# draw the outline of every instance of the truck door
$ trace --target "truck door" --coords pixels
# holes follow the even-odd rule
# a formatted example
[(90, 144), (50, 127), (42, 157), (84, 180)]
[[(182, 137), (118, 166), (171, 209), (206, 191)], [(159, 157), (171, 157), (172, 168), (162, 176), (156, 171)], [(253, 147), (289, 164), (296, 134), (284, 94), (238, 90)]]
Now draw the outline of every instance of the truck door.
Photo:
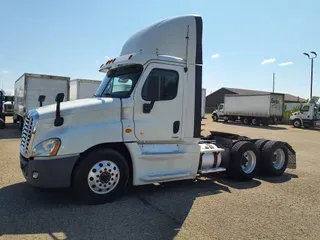
[[(171, 65), (155, 63), (152, 63), (147, 66), (136, 87), (134, 95), (134, 115), (135, 135), (138, 140), (143, 141), (176, 141), (181, 139), (182, 129), (183, 88), (185, 77), (186, 76), (182, 66)], [(148, 84), (159, 84), (157, 99), (151, 107), (151, 97), (148, 91)]]

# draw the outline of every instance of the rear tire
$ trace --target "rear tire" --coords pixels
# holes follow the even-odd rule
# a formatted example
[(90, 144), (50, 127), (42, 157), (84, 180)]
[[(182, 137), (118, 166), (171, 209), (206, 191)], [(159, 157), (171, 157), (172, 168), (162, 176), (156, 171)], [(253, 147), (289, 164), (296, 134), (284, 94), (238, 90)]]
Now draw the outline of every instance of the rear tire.
[(255, 118), (253, 118), (252, 121), (252, 125), (257, 126), (261, 125), (260, 124), (260, 123), (259, 119)]
[(260, 160), (259, 159), (260, 155), (258, 150), (254, 144), (250, 142), (244, 141), (240, 141), (233, 146), (231, 150), (231, 158), (229, 164), (227, 168), (227, 172), (228, 176), (234, 179), (242, 181), (247, 181), (252, 179), (256, 174), (259, 169)]
[(72, 187), (75, 199), (83, 203), (92, 205), (101, 204), (114, 201), (118, 198), (122, 196), (125, 189), (128, 183), (129, 175), (129, 167), (124, 157), (118, 152), (111, 149), (96, 149), (79, 161), (73, 171), (72, 182)]
[(288, 150), (285, 145), (281, 142), (277, 141), (268, 141), (263, 147), (261, 152), (262, 160), (261, 162), (262, 168), (261, 170), (267, 175), (274, 176), (278, 176), (282, 175), (285, 170), (286, 170), (288, 162)]
[(260, 153), (261, 155), (262, 150), (264, 146), (264, 145), (269, 141), (265, 139), (261, 139), (257, 140), (254, 144), (256, 146)]
[(250, 122), (249, 118), (243, 118), (243, 122), (245, 125), (249, 125), (250, 123)]
[(264, 126), (268, 126), (269, 124), (269, 123), (268, 119), (263, 119), (262, 122), (263, 127)]

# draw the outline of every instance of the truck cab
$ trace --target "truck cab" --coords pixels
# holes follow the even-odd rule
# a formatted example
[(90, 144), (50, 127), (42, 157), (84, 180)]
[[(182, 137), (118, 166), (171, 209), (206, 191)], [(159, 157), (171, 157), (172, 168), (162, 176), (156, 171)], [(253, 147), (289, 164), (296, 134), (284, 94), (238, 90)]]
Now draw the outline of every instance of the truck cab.
[(222, 104), (219, 104), (218, 109), (214, 110), (212, 113), (212, 117), (213, 121), (218, 121), (218, 120), (223, 118), (224, 116), (224, 103), (220, 103)]
[(287, 143), (265, 140), (260, 140), (259, 145), (255, 145), (257, 140), (230, 134), (212, 134), (201, 138), (201, 120), (203, 113), (202, 92), (202, 19), (199, 15), (186, 15), (163, 20), (146, 27), (129, 38), (122, 48), (119, 56), (111, 59), (101, 65), (99, 71), (106, 74), (93, 98), (63, 102), (64, 93), (56, 95), (56, 103), (29, 111), (24, 124), (20, 147), (20, 164), (22, 172), (28, 183), (38, 187), (52, 188), (61, 187), (70, 187), (77, 200), (89, 204), (99, 204), (112, 201), (121, 196), (128, 185), (141, 185), (189, 179), (194, 179), (199, 175), (225, 171), (232, 177), (239, 180), (251, 180), (260, 169), (260, 148), (265, 145), (266, 171), (273, 175), (281, 175), (287, 167), (295, 168), (295, 152)]
[(320, 97), (313, 97), (313, 98), (301, 107), (299, 112), (295, 112), (291, 115), (290, 120), (290, 121), (294, 127), (298, 128), (303, 127), (311, 127), (320, 126)]

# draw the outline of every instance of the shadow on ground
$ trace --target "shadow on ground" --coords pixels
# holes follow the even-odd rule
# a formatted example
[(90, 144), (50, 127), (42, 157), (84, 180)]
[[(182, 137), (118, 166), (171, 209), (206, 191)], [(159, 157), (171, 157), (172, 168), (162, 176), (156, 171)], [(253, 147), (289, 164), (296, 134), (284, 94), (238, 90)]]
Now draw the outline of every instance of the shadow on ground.
[(19, 183), (5, 187), (0, 190), (0, 212), (1, 218), (0, 235), (48, 234), (51, 238), (56, 239), (54, 234), (61, 233), (68, 239), (171, 239), (175, 237), (189, 213), (194, 201), (200, 197), (230, 192), (229, 187), (241, 189), (253, 188), (259, 186), (260, 182), (256, 180), (242, 183), (233, 182), (223, 177), (221, 182), (217, 182), (215, 177), (210, 178), (201, 178), (194, 181), (180, 181), (157, 186), (153, 185), (136, 187), (131, 188), (124, 197), (112, 203), (93, 206), (83, 206), (74, 202), (69, 189), (57, 190), (36, 189), (25, 183)]
[(248, 125), (244, 125), (242, 122), (238, 121), (240, 122), (236, 121), (238, 122), (219, 122), (221, 123), (231, 125), (241, 126), (245, 127), (256, 128), (270, 130), (288, 130), (288, 128), (281, 126), (273, 125), (265, 126), (259, 125), (261, 126)]
[(291, 180), (293, 178), (300, 178), (295, 174), (285, 172), (284, 174), (283, 172), (283, 175), (275, 177), (263, 176), (261, 176), (257, 177), (257, 179), (272, 183), (276, 184), (281, 183), (287, 182)]
[(6, 125), (5, 129), (0, 129), (0, 139), (16, 139), (21, 137), (21, 133), (17, 125), (18, 124), (10, 123), (6, 123)]

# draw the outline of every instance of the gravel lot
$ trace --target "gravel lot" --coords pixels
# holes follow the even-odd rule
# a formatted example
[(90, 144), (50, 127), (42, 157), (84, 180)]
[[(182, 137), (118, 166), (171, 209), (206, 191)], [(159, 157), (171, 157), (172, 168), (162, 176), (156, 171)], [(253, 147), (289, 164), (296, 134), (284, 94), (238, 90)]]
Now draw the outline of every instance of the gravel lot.
[(196, 181), (186, 181), (155, 186), (137, 187), (120, 200), (110, 204), (95, 206), (82, 206), (73, 202), (68, 190), (42, 190), (36, 189), (26, 184), (19, 167), (19, 132), (16, 126), (9, 123), (7, 129), (0, 131), (0, 239), (161, 239), (299, 239), (320, 239), (320, 132), (315, 130), (294, 129), (289, 126), (273, 126), (265, 128), (250, 127), (237, 124), (212, 123), (209, 119), (204, 121), (204, 132), (211, 130), (223, 131), (241, 134), (251, 137), (260, 137), (288, 141), (297, 152), (298, 166), (297, 170), (288, 170), (286, 174), (281, 177), (273, 178), (261, 178), (245, 183), (234, 182), (218, 175), (208, 179), (200, 179)]

